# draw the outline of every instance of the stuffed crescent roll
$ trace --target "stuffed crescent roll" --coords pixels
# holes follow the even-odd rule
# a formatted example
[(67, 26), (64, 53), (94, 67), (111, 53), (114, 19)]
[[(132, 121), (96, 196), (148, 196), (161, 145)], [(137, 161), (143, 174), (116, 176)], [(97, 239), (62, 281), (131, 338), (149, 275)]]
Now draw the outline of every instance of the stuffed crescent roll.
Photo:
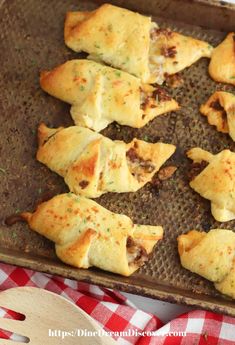
[(219, 132), (228, 133), (235, 142), (235, 96), (230, 93), (221, 91), (217, 91), (209, 98), (207, 102), (200, 107), (200, 111), (203, 115), (207, 116), (209, 124), (216, 126), (216, 127)]
[(187, 269), (202, 276), (203, 277), (215, 283), (215, 287), (221, 292), (235, 299), (235, 234), (232, 230), (218, 229), (213, 229), (207, 233), (194, 230), (191, 231), (178, 237), (178, 250), (182, 266)]
[(203, 197), (211, 201), (211, 210), (212, 214), (217, 221), (224, 222), (235, 219), (235, 153), (228, 150), (224, 150), (219, 153), (214, 155), (206, 151), (199, 148), (193, 148), (187, 152), (187, 156), (192, 160), (199, 170), (197, 175), (191, 180), (190, 185), (193, 189)]
[(144, 82), (162, 84), (165, 79), (165, 73), (172, 74), (177, 72), (190, 65), (202, 57), (211, 57), (212, 48), (208, 43), (166, 30), (159, 29), (156, 23), (152, 22), (150, 18), (128, 10), (108, 4), (104, 4), (97, 9), (91, 12), (68, 12), (65, 21), (64, 36), (66, 45), (77, 52), (85, 51), (90, 54), (89, 58), (98, 61), (103, 61), (110, 65), (125, 71), (138, 77)]
[(142, 84), (139, 79), (129, 74), (95, 62), (87, 60), (71, 60), (48, 72), (42, 72), (40, 82), (42, 89), (52, 95), (72, 105), (71, 110), (71, 115), (76, 125), (87, 127), (97, 131), (101, 130), (108, 126), (111, 122), (115, 121), (122, 125), (126, 125), (137, 128), (142, 127), (157, 116), (164, 113), (179, 109), (178, 103), (169, 96), (164, 89), (146, 84)]
[(163, 237), (163, 229), (159, 226), (137, 225), (132, 222), (130, 218), (124, 215), (111, 212), (89, 199), (69, 193), (56, 196), (50, 200), (39, 205), (34, 213), (22, 213), (21, 215), (28, 223), (31, 229), (44, 236), (55, 243), (55, 247), (57, 255), (62, 261), (70, 265), (80, 268), (87, 268), (94, 266), (112, 272), (127, 276), (131, 275), (135, 271), (146, 261), (155, 244)]
[(209, 73), (212, 78), (216, 81), (224, 83), (228, 83), (234, 85), (235, 85), (235, 33), (231, 31), (227, 36), (224, 41), (217, 46), (213, 51), (211, 59), (209, 66)]
[(41, 124), (38, 131), (39, 141), (39, 148), (37, 154), (37, 159), (62, 176), (72, 192), (92, 198), (98, 197), (107, 192), (133, 192), (138, 190), (151, 180), (153, 176), (165, 162), (175, 151), (175, 145), (160, 143), (148, 143), (138, 139), (134, 139), (128, 144), (122, 141), (114, 141), (100, 134), (83, 127), (74, 126), (66, 128), (51, 129)]

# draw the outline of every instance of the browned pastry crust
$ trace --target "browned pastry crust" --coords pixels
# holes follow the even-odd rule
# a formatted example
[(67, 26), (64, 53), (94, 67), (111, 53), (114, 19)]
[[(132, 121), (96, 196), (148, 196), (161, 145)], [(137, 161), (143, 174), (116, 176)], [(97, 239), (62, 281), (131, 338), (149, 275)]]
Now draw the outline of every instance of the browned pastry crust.
[(97, 9), (91, 12), (68, 12), (65, 20), (64, 37), (66, 45), (77, 52), (85, 51), (90, 54), (89, 58), (98, 61), (103, 61), (110, 65), (125, 71), (138, 77), (144, 82), (162, 84), (165, 79), (165, 74), (174, 74), (189, 66), (202, 57), (210, 57), (213, 47), (206, 42), (189, 37), (164, 29), (159, 29), (156, 23), (152, 22), (150, 18), (128, 10), (108, 4), (104, 4)]
[(107, 192), (133, 192), (138, 190), (151, 180), (153, 176), (165, 162), (175, 151), (175, 145), (160, 143), (149, 143), (138, 139), (134, 139), (128, 144), (122, 141), (114, 141), (98, 133), (94, 132), (87, 128), (75, 126), (64, 128), (51, 129), (41, 124), (38, 131), (39, 143), (39, 148), (37, 154), (37, 159), (48, 166), (52, 170), (63, 176), (71, 191), (78, 194), (93, 198), (97, 197)]
[(163, 231), (162, 227), (158, 226), (138, 225), (133, 223), (130, 218), (124, 215), (112, 213), (92, 200), (69, 193), (56, 196), (50, 200), (39, 205), (34, 213), (22, 213), (21, 215), (28, 223), (30, 228), (54, 242), (57, 255), (62, 261), (70, 265), (80, 268), (87, 268), (94, 266), (105, 270), (123, 275), (128, 276), (138, 269), (147, 259), (154, 246), (163, 236)]
[(228, 83), (234, 85), (235, 85), (235, 33), (231, 31), (227, 36), (224, 41), (217, 46), (213, 51), (209, 67), (209, 73), (212, 78), (216, 81), (224, 83)]
[(90, 128), (96, 131), (102, 130), (112, 122), (115, 121), (122, 125), (126, 125), (137, 128), (142, 127), (157, 116), (171, 111), (179, 109), (178, 103), (169, 96), (166, 91), (158, 86), (151, 86), (147, 84), (143, 84), (140, 79), (129, 74), (95, 62), (87, 60), (71, 60), (50, 71), (41, 73), (40, 82), (42, 89), (52, 95), (72, 105), (71, 110), (71, 114), (75, 124)]
[(217, 130), (224, 133), (229, 133), (230, 137), (235, 141), (235, 96), (231, 93), (221, 91), (217, 91), (209, 98), (207, 102), (200, 107), (200, 111), (203, 115), (207, 116), (209, 124), (216, 126)]
[(200, 163), (205, 162), (207, 163), (204, 169), (190, 182), (190, 186), (203, 197), (211, 201), (211, 210), (212, 214), (217, 221), (224, 222), (235, 219), (235, 183), (234, 185), (235, 177), (235, 153), (228, 150), (224, 150), (219, 153), (214, 155), (207, 151), (197, 148), (193, 148), (187, 152), (187, 156), (195, 163)]
[(218, 229), (213, 229), (207, 233), (194, 230), (190, 231), (186, 234), (180, 235), (178, 238), (178, 250), (182, 266), (187, 269), (202, 276), (207, 279), (215, 283), (215, 287), (221, 292), (235, 299), (235, 234), (232, 230)]

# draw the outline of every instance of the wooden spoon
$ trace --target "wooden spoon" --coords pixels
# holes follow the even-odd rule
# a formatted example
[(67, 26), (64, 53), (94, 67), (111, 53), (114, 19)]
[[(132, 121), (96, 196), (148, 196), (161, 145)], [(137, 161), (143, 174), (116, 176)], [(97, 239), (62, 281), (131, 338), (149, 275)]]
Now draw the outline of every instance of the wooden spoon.
[[(78, 336), (77, 330), (84, 330), (92, 332), (103, 332), (100, 326), (88, 315), (84, 311), (68, 300), (54, 293), (42, 289), (31, 287), (21, 287), (7, 290), (0, 293), (0, 306), (17, 312), (25, 315), (25, 320), (21, 321), (4, 318), (0, 318), (0, 328), (21, 335), (30, 339), (30, 345), (57, 345), (61, 344), (66, 345), (113, 345), (118, 344), (110, 336), (94, 334), (94, 336)], [(21, 345), (24, 343), (18, 342), (14, 342), (10, 340), (0, 339), (0, 345)], [(57, 330), (57, 337), (52, 335), (54, 331), (54, 335)], [(58, 335), (60, 331), (60, 337)], [(64, 337), (62, 340), (62, 334)], [(71, 334), (66, 334), (66, 332)]]

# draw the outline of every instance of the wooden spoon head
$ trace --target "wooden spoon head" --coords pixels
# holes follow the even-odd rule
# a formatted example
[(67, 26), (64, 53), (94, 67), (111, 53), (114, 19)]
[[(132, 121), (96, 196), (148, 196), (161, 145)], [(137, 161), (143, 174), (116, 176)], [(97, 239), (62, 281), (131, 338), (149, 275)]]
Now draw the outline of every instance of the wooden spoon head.
[[(103, 336), (99, 337), (98, 333), (94, 333), (94, 336), (81, 336), (89, 332), (102, 332), (100, 326), (88, 315), (84, 311), (68, 300), (54, 293), (42, 289), (31, 287), (21, 287), (7, 290), (0, 293), (0, 306), (9, 309), (13, 310), (22, 314), (26, 317), (24, 321), (18, 321), (4, 318), (0, 319), (0, 327), (6, 330), (28, 337), (32, 345), (44, 344), (51, 345), (67, 344), (72, 345), (91, 345), (113, 345), (117, 343), (109, 336)], [(6, 344), (5, 339), (3, 344)]]

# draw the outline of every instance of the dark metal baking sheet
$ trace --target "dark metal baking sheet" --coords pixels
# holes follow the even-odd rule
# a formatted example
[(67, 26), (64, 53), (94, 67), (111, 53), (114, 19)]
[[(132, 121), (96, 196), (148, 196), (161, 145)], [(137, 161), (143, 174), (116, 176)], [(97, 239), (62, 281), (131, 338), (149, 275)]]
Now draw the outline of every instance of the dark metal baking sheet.
[[(180, 111), (159, 117), (140, 130), (111, 125), (102, 132), (113, 139), (131, 140), (135, 136), (139, 138), (148, 138), (152, 142), (159, 140), (177, 145), (177, 152), (168, 163), (178, 166), (177, 172), (158, 189), (149, 184), (136, 193), (124, 194), (107, 194), (96, 200), (110, 210), (125, 213), (137, 222), (145, 224), (161, 224), (165, 230), (164, 240), (158, 245), (148, 263), (131, 277), (126, 278), (94, 269), (84, 270), (71, 268), (60, 262), (55, 256), (53, 244), (30, 230), (24, 223), (18, 223), (10, 228), (5, 226), (4, 219), (9, 215), (18, 211), (34, 209), (35, 204), (43, 197), (56, 194), (67, 190), (63, 180), (35, 160), (37, 146), (36, 133), (38, 124), (43, 121), (52, 126), (71, 125), (69, 106), (44, 93), (39, 86), (39, 70), (49, 69), (67, 60), (78, 56), (65, 46), (63, 40), (63, 29), (65, 12), (71, 10), (97, 8), (97, 1), (54, 0), (12, 0), (0, 2), (1, 39), (0, 44), (0, 120), (0, 191), (1, 195), (0, 212), (0, 260), (4, 262), (27, 267), (37, 270), (86, 281), (116, 289), (213, 310), (235, 316), (235, 307), (234, 302), (217, 293), (210, 282), (183, 269), (179, 262), (176, 239), (178, 235), (191, 229), (207, 230), (217, 227), (234, 229), (235, 222), (217, 224), (211, 216), (209, 203), (189, 188), (187, 174), (190, 164), (185, 155), (187, 149), (196, 146), (215, 152), (228, 148), (235, 151), (235, 146), (229, 136), (217, 132), (197, 110), (214, 90), (232, 90), (232, 87), (216, 83), (209, 78), (207, 70), (208, 60), (202, 59), (183, 72), (184, 84), (181, 88), (169, 90), (182, 106)], [(110, 2), (153, 15), (154, 19), (161, 25), (210, 42), (214, 45), (218, 44), (233, 27), (235, 20), (235, 7), (218, 1), (154, 0), (132, 0), (118, 1)]]

